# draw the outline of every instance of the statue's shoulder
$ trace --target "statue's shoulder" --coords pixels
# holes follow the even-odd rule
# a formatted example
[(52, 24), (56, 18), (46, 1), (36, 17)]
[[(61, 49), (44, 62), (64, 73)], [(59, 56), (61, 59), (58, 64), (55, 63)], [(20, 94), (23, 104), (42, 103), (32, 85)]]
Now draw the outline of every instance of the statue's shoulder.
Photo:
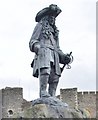
[(38, 22), (35, 27), (35, 29), (42, 28), (43, 24), (42, 26), (42, 23)]
[(37, 23), (34, 29), (33, 33), (40, 32), (42, 29), (43, 28), (41, 23), (39, 23), (41, 22)]

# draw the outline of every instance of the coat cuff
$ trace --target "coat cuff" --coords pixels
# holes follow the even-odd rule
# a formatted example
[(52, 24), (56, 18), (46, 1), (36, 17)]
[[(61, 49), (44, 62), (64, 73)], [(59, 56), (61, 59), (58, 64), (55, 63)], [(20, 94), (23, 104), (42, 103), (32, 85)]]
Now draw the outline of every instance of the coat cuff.
[(32, 39), (29, 43), (29, 47), (32, 52), (34, 52), (34, 45), (35, 43), (39, 43), (39, 41), (37, 40), (32, 41)]

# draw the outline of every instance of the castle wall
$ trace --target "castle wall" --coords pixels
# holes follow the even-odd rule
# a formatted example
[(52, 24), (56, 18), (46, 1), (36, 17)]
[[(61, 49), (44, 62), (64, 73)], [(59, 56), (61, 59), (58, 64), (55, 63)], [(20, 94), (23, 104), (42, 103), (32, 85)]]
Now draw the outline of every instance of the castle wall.
[(21, 88), (4, 88), (6, 89), (2, 89), (2, 102), (3, 108), (2, 112), (4, 112), (2, 114), (3, 118), (10, 118), (14, 116), (15, 117), (19, 117), (18, 114), (19, 113), (21, 112), (21, 107), (23, 100), (23, 89)]
[[(90, 113), (90, 114), (92, 118), (96, 117), (96, 99), (97, 99), (98, 101), (98, 92), (96, 93), (94, 92), (77, 92), (77, 88), (72, 88), (70, 89), (60, 89), (60, 95), (56, 97), (60, 99), (61, 99), (61, 100), (69, 105), (69, 108), (73, 109), (74, 108), (79, 108), (81, 110), (85, 110)], [(19, 117), (18, 118), (22, 116), (22, 114), (23, 110), (22, 112), (23, 106), (22, 108), (24, 102), (23, 95), (23, 89), (21, 88), (8, 88), (7, 86), (7, 88), (0, 90), (0, 119), (3, 118), (15, 118)], [(25, 102), (28, 107), (27, 101)], [(96, 98), (96, 94), (97, 94), (97, 98)], [(97, 112), (98, 114), (98, 111)]]
[(77, 88), (73, 88), (71, 89), (60, 89), (60, 98), (61, 100), (69, 105), (69, 108), (73, 109), (74, 108), (78, 107), (77, 96)]
[(89, 111), (92, 118), (96, 116), (96, 93), (94, 92), (85, 92), (81, 93), (83, 92), (78, 92), (78, 107), (81, 109), (85, 109)]
[(0, 90), (0, 120), (2, 119), (2, 90)]
[(61, 100), (69, 105), (69, 108), (73, 109), (74, 108), (79, 108), (81, 110), (85, 110), (89, 112), (92, 118), (95, 118), (96, 116), (96, 93), (94, 92), (89, 91), (91, 92), (84, 91), (86, 92), (77, 92), (77, 88), (72, 88), (70, 89), (60, 89), (60, 98)]

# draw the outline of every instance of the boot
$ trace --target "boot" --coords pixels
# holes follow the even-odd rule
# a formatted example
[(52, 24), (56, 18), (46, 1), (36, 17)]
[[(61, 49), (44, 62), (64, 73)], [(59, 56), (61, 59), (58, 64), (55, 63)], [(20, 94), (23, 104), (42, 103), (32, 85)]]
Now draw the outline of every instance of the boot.
[(57, 87), (58, 83), (59, 82), (55, 82), (50, 84), (49, 85), (48, 93), (53, 97), (55, 97)]
[(46, 91), (49, 77), (49, 75), (48, 75), (44, 74), (46, 75), (41, 75), (40, 78), (40, 97), (50, 97), (50, 95), (46, 92), (48, 91)]

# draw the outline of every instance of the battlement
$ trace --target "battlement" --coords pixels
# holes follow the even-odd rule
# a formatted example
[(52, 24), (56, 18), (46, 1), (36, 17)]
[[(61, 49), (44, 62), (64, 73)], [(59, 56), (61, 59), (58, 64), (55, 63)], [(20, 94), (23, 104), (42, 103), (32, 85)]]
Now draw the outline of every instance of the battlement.
[(81, 92), (77, 92), (78, 94), (79, 95), (83, 95), (81, 96), (86, 95), (96, 95), (98, 93), (95, 91), (85, 91)]
[(68, 93), (72, 94), (71, 93), (73, 94), (73, 92), (76, 92), (78, 96), (81, 96), (90, 95), (88, 96), (92, 95), (90, 96), (94, 95), (96, 96), (97, 93), (98, 95), (98, 91), (79, 91), (78, 93), (77, 88), (69, 88), (71, 89), (67, 88), (69, 89), (60, 89), (60, 94), (64, 94)]
[(23, 94), (22, 91), (23, 93), (23, 88), (17, 87), (12, 88), (10, 87), (6, 87), (0, 90), (7, 92), (9, 91), (18, 92), (17, 94), (21, 94), (19, 93)]
[[(88, 98), (86, 97), (91, 97), (92, 95), (92, 97), (96, 96), (97, 93), (98, 95), (98, 91), (79, 91), (78, 93), (77, 88), (69, 88), (71, 89), (67, 88), (69, 89), (60, 89), (60, 99), (64, 99), (69, 96), (73, 98), (74, 100), (75, 97), (73, 96), (77, 96), (78, 98), (78, 99), (82, 97), (82, 98), (84, 97)], [(66, 97), (65, 98), (65, 96), (66, 96)]]
[(63, 93), (73, 91), (77, 91), (77, 88), (69, 88), (67, 89), (60, 89), (60, 92), (65, 92)]

